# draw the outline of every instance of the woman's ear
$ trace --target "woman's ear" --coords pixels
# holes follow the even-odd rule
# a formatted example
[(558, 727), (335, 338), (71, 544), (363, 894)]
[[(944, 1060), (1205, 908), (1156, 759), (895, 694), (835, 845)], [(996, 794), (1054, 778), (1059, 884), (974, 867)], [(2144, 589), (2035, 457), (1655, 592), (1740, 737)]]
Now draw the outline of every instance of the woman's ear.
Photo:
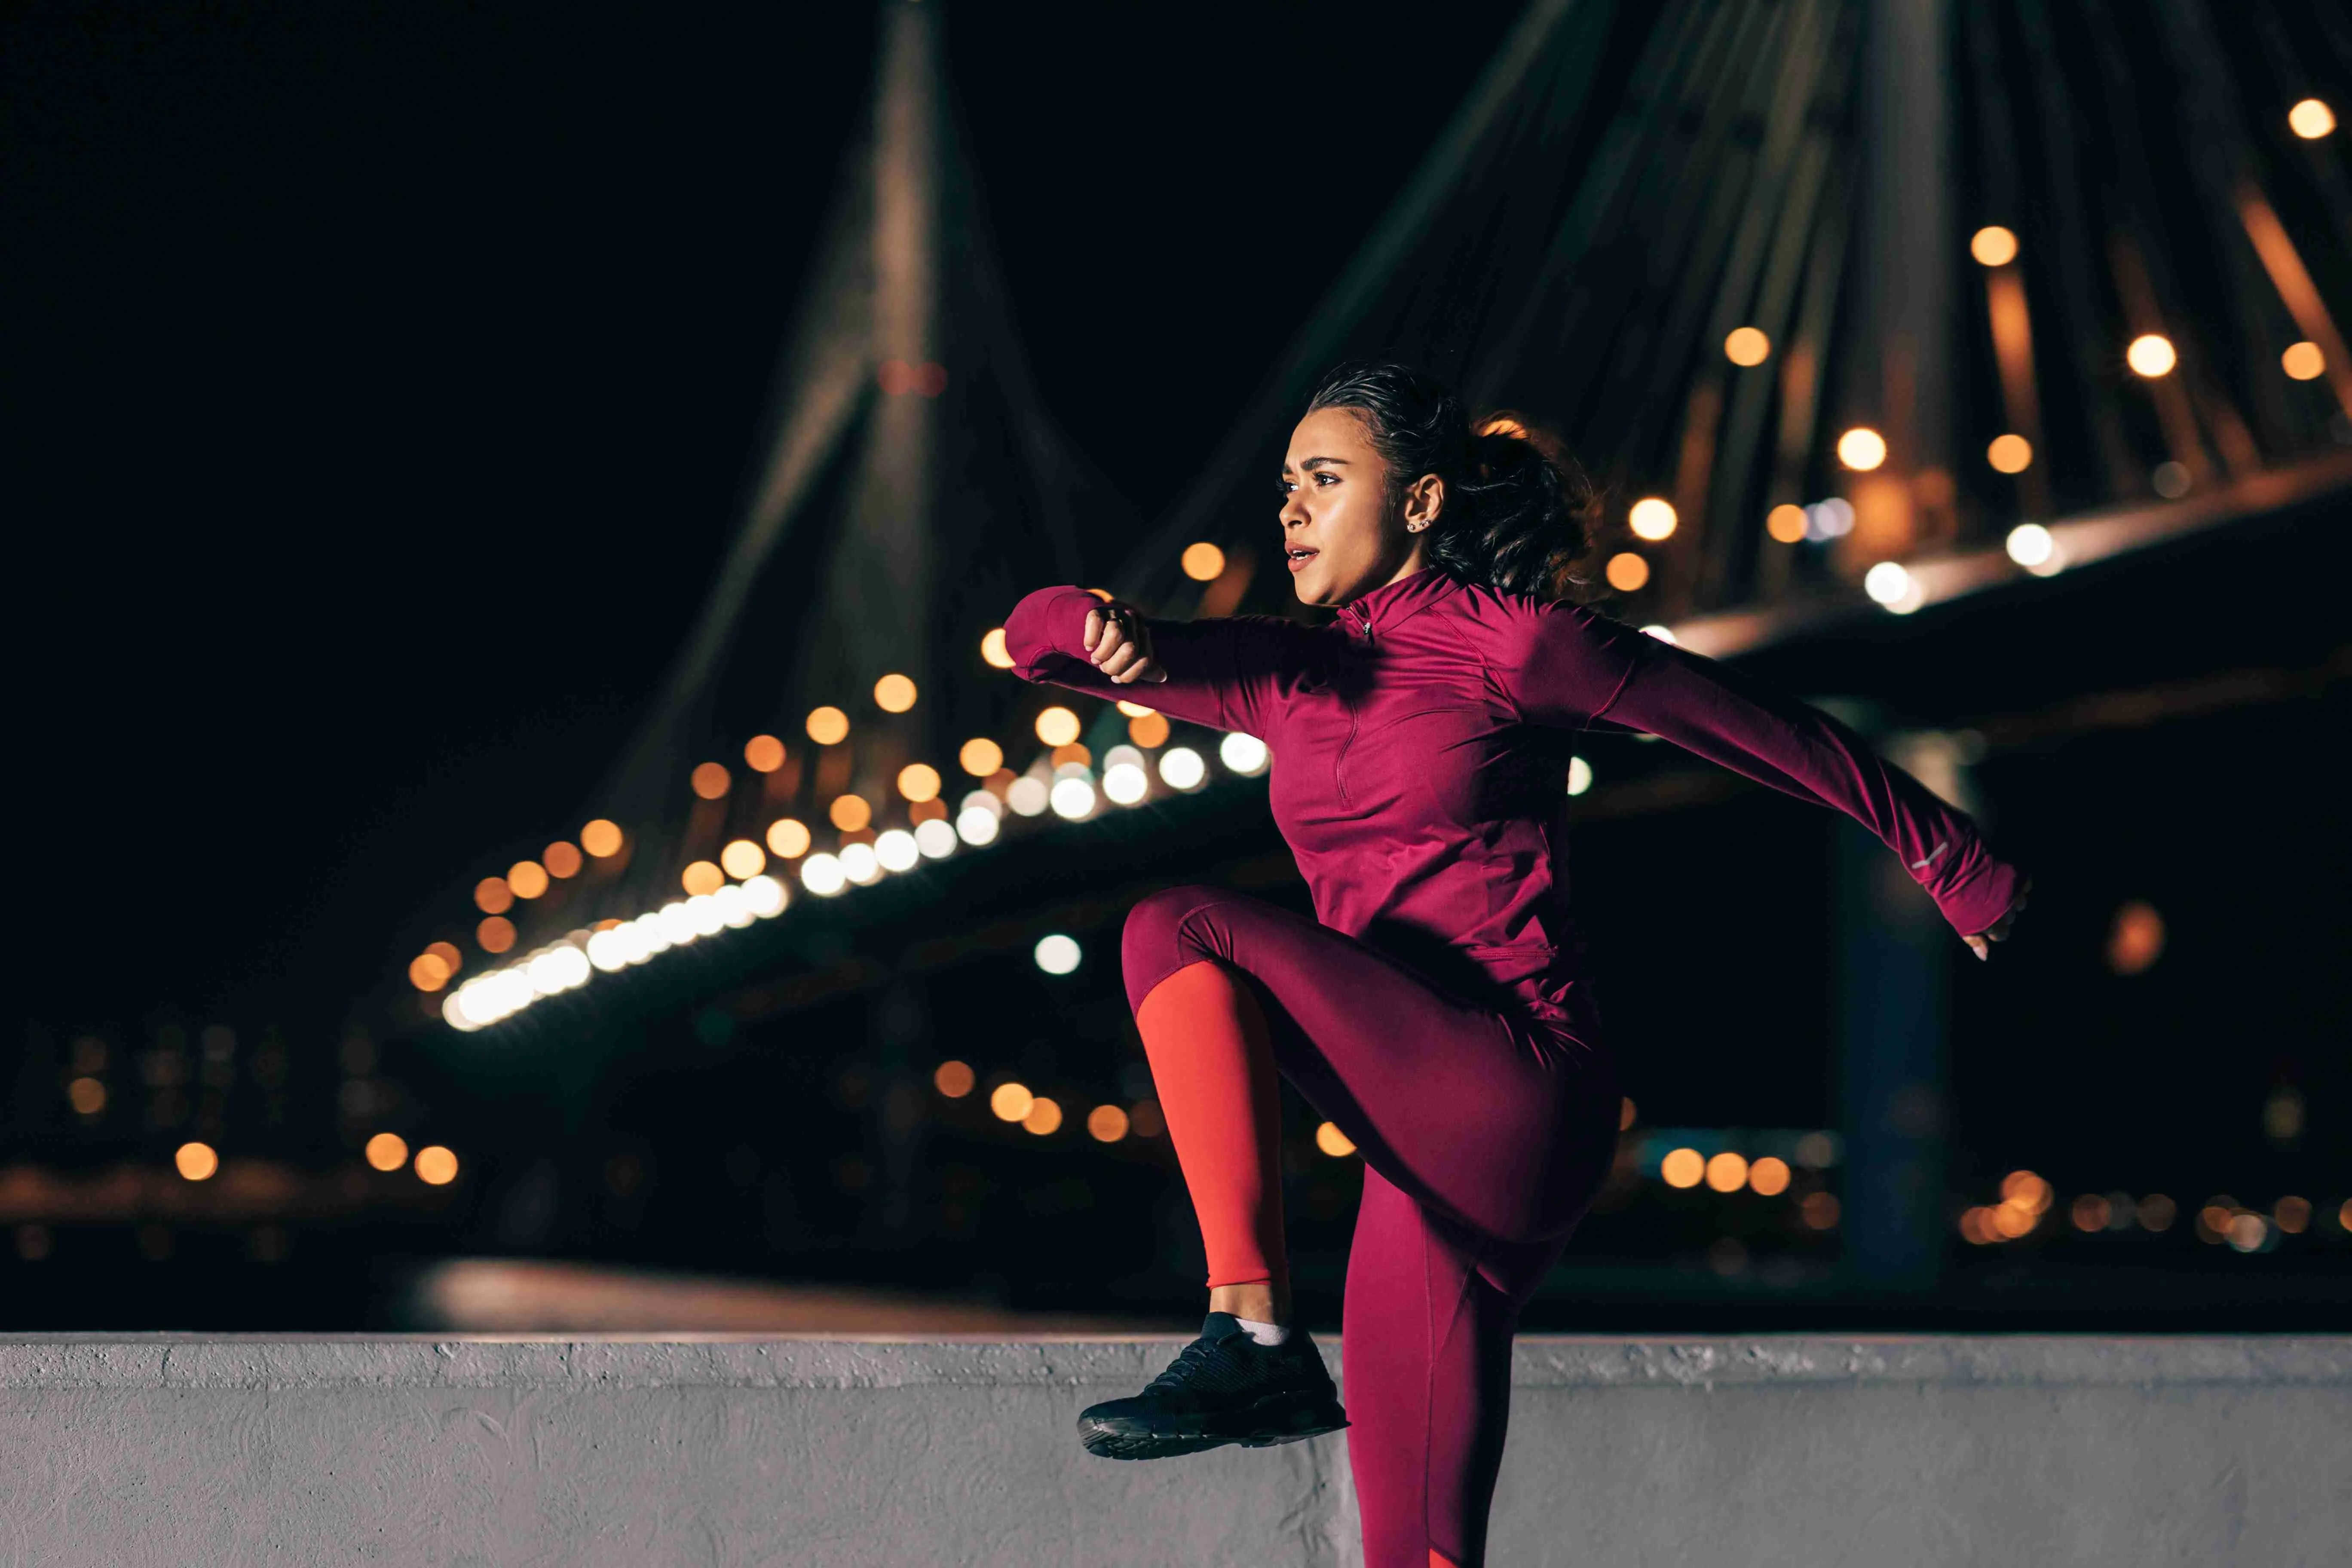
[(1403, 515), (1408, 531), (1420, 532), (1431, 526), (1440, 517), (1445, 498), (1444, 480), (1434, 472), (1422, 476), (1407, 487), (1403, 495)]

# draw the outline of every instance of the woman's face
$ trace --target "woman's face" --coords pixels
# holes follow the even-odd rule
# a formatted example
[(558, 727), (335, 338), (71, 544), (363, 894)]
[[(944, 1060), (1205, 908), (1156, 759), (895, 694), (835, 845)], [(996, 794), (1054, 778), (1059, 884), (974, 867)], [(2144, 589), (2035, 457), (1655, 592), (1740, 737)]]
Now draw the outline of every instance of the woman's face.
[(1408, 489), (1400, 506), (1390, 504), (1388, 467), (1370, 439), (1360, 414), (1336, 406), (1309, 413), (1295, 428), (1282, 470), (1284, 550), (1299, 601), (1326, 607), (1341, 605), (1422, 567), (1421, 531), (1407, 525), (1417, 521), (1424, 527), (1442, 502), (1442, 481), (1426, 475)]

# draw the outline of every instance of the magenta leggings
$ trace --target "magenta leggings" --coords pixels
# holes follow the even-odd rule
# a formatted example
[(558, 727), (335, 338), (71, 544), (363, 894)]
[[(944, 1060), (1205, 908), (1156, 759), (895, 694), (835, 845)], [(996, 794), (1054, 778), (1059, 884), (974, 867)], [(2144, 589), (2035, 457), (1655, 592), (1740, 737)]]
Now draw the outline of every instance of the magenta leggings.
[(1598, 1189), (1613, 1156), (1621, 1099), (1607, 1053), (1555, 1024), (1453, 996), (1355, 939), (1247, 896), (1207, 887), (1180, 887), (1148, 897), (1130, 912), (1124, 935), (1124, 978), (1133, 1005), (1176, 969), (1213, 959), (1246, 977), (1268, 1017), (1277, 1068), (1360, 1150), (1367, 1166), (1344, 1295), (1342, 1352), (1349, 1451), (1361, 1512), (1367, 1568), (1426, 1568), (1433, 1547), (1462, 1568), (1480, 1563), (1508, 1416), (1510, 1349), (1518, 1314)]

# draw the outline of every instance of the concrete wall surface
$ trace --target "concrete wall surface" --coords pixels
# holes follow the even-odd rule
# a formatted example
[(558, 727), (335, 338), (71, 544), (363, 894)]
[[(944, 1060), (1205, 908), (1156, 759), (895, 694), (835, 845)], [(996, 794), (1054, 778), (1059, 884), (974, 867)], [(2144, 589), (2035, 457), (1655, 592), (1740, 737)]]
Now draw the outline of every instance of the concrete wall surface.
[[(1097, 1460), (1076, 1447), (1071, 1424), (1081, 1405), (1139, 1389), (1179, 1348), (1164, 1340), (287, 1338), (26, 1336), (0, 1341), (0, 1564), (7, 1568), (217, 1564), (615, 1565), (856, 1564), (1341, 1564), (1360, 1563), (1344, 1437), (1142, 1464)], [(1488, 1562), (1496, 1564), (1904, 1568), (1916, 1564), (2345, 1564), (2352, 1549), (2352, 1338), (1784, 1337), (1652, 1341), (1527, 1337), (1516, 1348), (1512, 1426)]]

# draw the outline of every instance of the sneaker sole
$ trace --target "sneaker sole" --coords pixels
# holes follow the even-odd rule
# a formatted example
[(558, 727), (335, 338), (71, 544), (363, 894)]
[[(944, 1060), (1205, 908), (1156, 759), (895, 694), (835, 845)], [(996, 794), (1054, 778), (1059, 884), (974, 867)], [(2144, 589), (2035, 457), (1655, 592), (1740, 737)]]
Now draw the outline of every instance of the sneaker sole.
[(1090, 1454), (1113, 1459), (1136, 1460), (1176, 1457), (1230, 1445), (1262, 1447), (1298, 1441), (1346, 1428), (1349, 1424), (1337, 1400), (1328, 1400), (1286, 1411), (1261, 1407), (1286, 1403), (1286, 1396), (1276, 1396), (1215, 1425), (1187, 1426), (1172, 1420), (1154, 1421), (1138, 1417), (1081, 1417), (1077, 1426), (1082, 1444)]

